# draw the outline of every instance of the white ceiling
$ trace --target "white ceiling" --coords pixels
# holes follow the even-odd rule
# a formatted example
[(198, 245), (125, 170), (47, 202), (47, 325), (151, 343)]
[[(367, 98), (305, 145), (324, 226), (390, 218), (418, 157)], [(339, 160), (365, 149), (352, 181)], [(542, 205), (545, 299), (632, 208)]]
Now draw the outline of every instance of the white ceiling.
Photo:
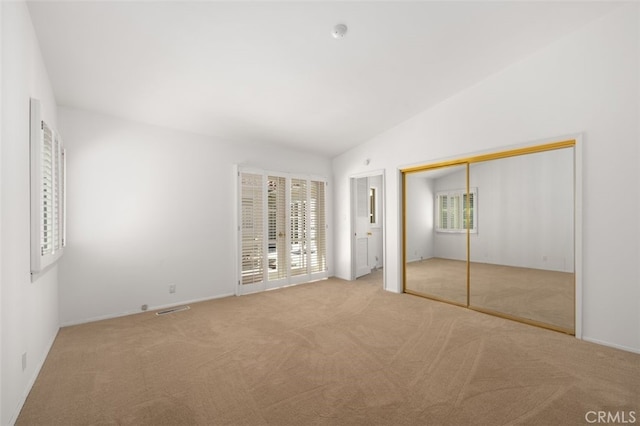
[[(69, 2), (29, 2), (29, 8), (58, 104), (109, 114), (141, 122), (219, 137), (227, 140), (276, 143), (332, 157), (384, 131), (489, 76), (618, 6), (610, 2), (397, 2)], [(338, 22), (349, 26), (345, 39), (333, 39), (331, 31)]]

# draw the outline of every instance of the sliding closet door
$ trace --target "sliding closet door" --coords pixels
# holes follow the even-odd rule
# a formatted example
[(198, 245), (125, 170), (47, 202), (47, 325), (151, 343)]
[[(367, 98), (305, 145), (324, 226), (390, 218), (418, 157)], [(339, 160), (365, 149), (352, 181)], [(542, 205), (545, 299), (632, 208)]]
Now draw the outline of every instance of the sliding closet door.
[(479, 162), (470, 165), (470, 183), (482, 188), (482, 232), (472, 236), (470, 255), (470, 306), (476, 309), (518, 318), (571, 334), (575, 333), (574, 204), (574, 147), (565, 148)]
[(403, 221), (404, 291), (410, 293), (452, 303), (479, 311), (571, 334), (576, 334), (576, 298), (580, 253), (576, 253), (580, 208), (580, 176), (576, 169), (579, 154), (575, 139), (525, 147), (410, 168), (403, 170)]
[(326, 244), (326, 182), (299, 177), (243, 171), (239, 173), (240, 191), (240, 207), (241, 218), (239, 243), (241, 260), (240, 267), (239, 294), (243, 294), (300, 283), (327, 277)]
[(404, 291), (410, 293), (463, 306), (467, 305), (467, 229), (469, 224), (466, 218), (467, 195), (466, 164), (429, 169), (405, 176), (405, 274)]

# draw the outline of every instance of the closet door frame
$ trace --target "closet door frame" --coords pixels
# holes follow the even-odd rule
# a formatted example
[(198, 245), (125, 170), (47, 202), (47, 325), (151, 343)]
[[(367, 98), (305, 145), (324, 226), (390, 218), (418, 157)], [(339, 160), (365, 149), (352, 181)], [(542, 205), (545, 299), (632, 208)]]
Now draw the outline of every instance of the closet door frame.
[[(573, 306), (574, 328), (570, 329), (539, 321), (479, 307), (472, 304), (470, 298), (470, 288), (472, 284), (469, 266), (471, 254), (470, 249), (470, 233), (467, 228), (466, 246), (467, 274), (467, 299), (466, 304), (456, 303), (423, 294), (416, 295), (423, 297), (455, 304), (470, 309), (532, 325), (576, 336), (582, 339), (582, 187), (582, 136), (578, 134), (569, 138), (555, 138), (530, 144), (507, 147), (503, 150), (477, 154), (470, 156), (441, 160), (400, 169), (402, 214), (401, 219), (402, 244), (401, 248), (403, 292), (415, 294), (417, 293), (406, 290), (407, 276), (406, 265), (408, 260), (407, 249), (407, 175), (428, 170), (457, 165), (467, 165), (466, 180), (467, 193), (469, 197), (469, 166), (475, 163), (569, 148), (573, 148), (573, 244), (574, 270), (573, 291), (574, 297)], [(471, 219), (467, 214), (467, 223)]]

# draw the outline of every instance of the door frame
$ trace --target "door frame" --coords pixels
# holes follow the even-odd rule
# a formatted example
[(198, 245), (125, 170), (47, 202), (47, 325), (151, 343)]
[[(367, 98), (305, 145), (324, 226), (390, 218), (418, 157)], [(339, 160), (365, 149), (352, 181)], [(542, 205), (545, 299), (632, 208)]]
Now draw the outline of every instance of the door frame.
[(383, 289), (387, 290), (387, 254), (386, 235), (387, 229), (386, 194), (386, 178), (385, 169), (378, 169), (349, 175), (350, 210), (349, 233), (351, 263), (349, 280), (356, 280), (356, 239), (355, 235), (356, 227), (356, 209), (357, 195), (354, 184), (356, 179), (381, 176), (382, 183), (379, 189), (382, 192), (380, 200), (380, 209), (382, 213), (382, 220), (380, 224), (382, 235), (382, 245), (383, 285)]

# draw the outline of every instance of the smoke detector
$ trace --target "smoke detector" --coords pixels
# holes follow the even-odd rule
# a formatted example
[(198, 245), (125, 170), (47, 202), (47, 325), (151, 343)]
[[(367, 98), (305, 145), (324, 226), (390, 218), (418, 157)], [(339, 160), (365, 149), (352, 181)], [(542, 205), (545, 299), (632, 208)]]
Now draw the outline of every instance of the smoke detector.
[(333, 37), (337, 39), (341, 39), (344, 38), (347, 32), (347, 26), (343, 24), (338, 24), (333, 28), (332, 33)]

